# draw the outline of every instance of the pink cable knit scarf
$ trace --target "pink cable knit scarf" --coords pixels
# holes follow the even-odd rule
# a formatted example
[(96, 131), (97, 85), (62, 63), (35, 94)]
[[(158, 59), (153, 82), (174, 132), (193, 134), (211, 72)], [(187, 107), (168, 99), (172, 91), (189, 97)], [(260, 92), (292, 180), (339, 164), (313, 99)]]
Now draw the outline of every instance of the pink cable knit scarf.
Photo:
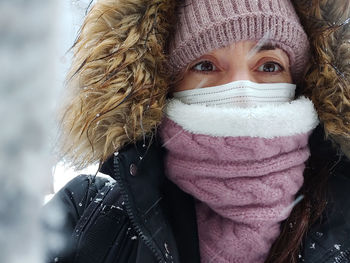
[(308, 136), (318, 122), (316, 113), (311, 102), (304, 98), (290, 103), (260, 108), (240, 109), (222, 109), (200, 105), (187, 105), (175, 100), (169, 102), (166, 111), (167, 115), (160, 128), (160, 134), (168, 152), (165, 163), (167, 176), (184, 191), (195, 197), (201, 259), (201, 263), (234, 262), (259, 263), (264, 262), (272, 244), (280, 233), (280, 222), (286, 219), (290, 214), (296, 194), (303, 183), (304, 162), (308, 159), (309, 151), (307, 146)]

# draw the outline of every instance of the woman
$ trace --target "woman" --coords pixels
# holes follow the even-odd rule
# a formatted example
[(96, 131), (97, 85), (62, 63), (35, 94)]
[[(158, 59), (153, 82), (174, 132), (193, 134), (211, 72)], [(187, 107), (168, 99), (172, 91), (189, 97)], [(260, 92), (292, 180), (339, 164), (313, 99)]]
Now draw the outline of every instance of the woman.
[[(340, 1), (336, 4), (325, 1), (294, 1), (281, 0), (269, 1), (167, 1), (115, 1), (103, 0), (96, 3), (87, 16), (74, 47), (75, 55), (69, 81), (72, 92), (62, 118), (64, 157), (78, 168), (100, 161), (99, 171), (110, 176), (106, 179), (81, 175), (68, 183), (46, 207), (63, 202), (67, 217), (65, 229), (70, 241), (62, 252), (53, 252), (52, 261), (61, 262), (350, 262), (350, 214), (347, 189), (350, 185), (349, 174), (349, 94), (347, 79), (349, 36), (348, 19), (350, 4)], [(294, 84), (298, 84), (297, 95), (304, 94), (313, 100), (295, 96)], [(320, 120), (318, 124), (314, 104)]]

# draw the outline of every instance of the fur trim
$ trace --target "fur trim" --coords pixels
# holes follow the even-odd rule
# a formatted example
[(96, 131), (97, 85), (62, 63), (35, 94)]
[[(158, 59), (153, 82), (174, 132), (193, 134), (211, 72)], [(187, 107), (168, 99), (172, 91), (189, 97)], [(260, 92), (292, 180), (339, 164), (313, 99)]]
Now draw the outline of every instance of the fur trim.
[(313, 130), (318, 124), (318, 118), (312, 102), (308, 99), (304, 97), (291, 102), (275, 105), (274, 104), (259, 107), (239, 108), (228, 108), (210, 107), (203, 105), (190, 105), (182, 103), (180, 100), (174, 99), (170, 100), (166, 107), (166, 114), (168, 118), (183, 127), (184, 130), (197, 134), (203, 134), (213, 136), (243, 136), (269, 138), (307, 133)]
[(324, 126), (326, 135), (333, 137), (341, 136), (343, 139), (341, 144), (350, 144), (350, 18), (350, 1), (318, 0), (294, 0), (293, 3), (310, 41), (312, 53), (312, 58), (306, 73), (303, 93), (312, 100), (319, 115), (320, 121)]
[(174, 14), (175, 1), (167, 0), (98, 0), (86, 16), (78, 37), (72, 48), (74, 52), (72, 65), (67, 78), (67, 84), (68, 90), (67, 103), (62, 110), (61, 125), (62, 131), (61, 138), (61, 150), (63, 158), (77, 169), (83, 168), (93, 163), (106, 160), (112, 153), (127, 143), (139, 140), (148, 133), (152, 132), (160, 122), (167, 92), (168, 76), (164, 69), (165, 61), (165, 46)]
[[(151, 133), (160, 122), (167, 92), (169, 77), (164, 67), (166, 58), (164, 52), (171, 26), (175, 24), (175, 4), (179, 1), (169, 0), (97, 0), (85, 19), (77, 39), (73, 46), (73, 62), (66, 83), (68, 92), (64, 106), (61, 112), (61, 152), (64, 159), (79, 169), (96, 162), (106, 160), (112, 153), (130, 142), (134, 142)], [(309, 38), (312, 51), (309, 68), (306, 72), (304, 88), (301, 92), (312, 99), (327, 134), (333, 136), (342, 136), (344, 143), (350, 142), (350, 19), (350, 2), (329, 0), (294, 0), (292, 1)]]

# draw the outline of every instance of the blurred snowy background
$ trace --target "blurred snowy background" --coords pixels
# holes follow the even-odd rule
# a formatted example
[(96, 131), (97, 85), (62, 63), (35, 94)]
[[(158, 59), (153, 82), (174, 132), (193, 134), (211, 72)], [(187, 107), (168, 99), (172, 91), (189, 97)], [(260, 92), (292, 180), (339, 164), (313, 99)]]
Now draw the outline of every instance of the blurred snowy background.
[[(61, 4), (59, 19), (59, 29), (56, 35), (58, 38), (59, 48), (56, 53), (57, 55), (59, 71), (58, 74), (58, 83), (60, 91), (62, 91), (64, 78), (69, 68), (72, 56), (72, 51), (68, 52), (69, 48), (72, 46), (82, 23), (85, 15), (94, 3), (94, 0), (60, 0)], [(91, 174), (95, 174), (98, 167), (96, 166), (92, 166), (78, 172), (76, 172), (71, 168), (67, 167), (61, 162), (53, 166), (53, 192), (57, 192), (61, 188), (71, 179), (81, 173)], [(59, 103), (58, 99), (55, 103)]]
[[(40, 210), (46, 196), (56, 191), (77, 174), (60, 163), (56, 165), (56, 161), (52, 153), (57, 136), (57, 132), (54, 114), (63, 92), (63, 81), (70, 63), (71, 53), (66, 53), (73, 43), (89, 4), (91, 0), (0, 0), (0, 116), (1, 120), (0, 143), (0, 262), (13, 263), (39, 263), (44, 262), (44, 243), (40, 227)], [(96, 167), (92, 167), (80, 172), (95, 173)], [(54, 239), (53, 243), (58, 244), (59, 239)], [(55, 218), (55, 224), (59, 221)]]

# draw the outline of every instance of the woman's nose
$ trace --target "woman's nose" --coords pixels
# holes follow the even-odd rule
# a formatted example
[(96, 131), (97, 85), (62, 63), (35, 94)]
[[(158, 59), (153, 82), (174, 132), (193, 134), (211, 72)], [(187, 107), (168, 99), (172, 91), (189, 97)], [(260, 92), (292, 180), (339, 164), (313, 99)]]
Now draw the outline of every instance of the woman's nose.
[(232, 66), (226, 75), (225, 80), (226, 83), (243, 80), (247, 80), (255, 82), (254, 81), (254, 77), (251, 73), (251, 72), (248, 68), (244, 68), (240, 67), (241, 68), (233, 67)]

